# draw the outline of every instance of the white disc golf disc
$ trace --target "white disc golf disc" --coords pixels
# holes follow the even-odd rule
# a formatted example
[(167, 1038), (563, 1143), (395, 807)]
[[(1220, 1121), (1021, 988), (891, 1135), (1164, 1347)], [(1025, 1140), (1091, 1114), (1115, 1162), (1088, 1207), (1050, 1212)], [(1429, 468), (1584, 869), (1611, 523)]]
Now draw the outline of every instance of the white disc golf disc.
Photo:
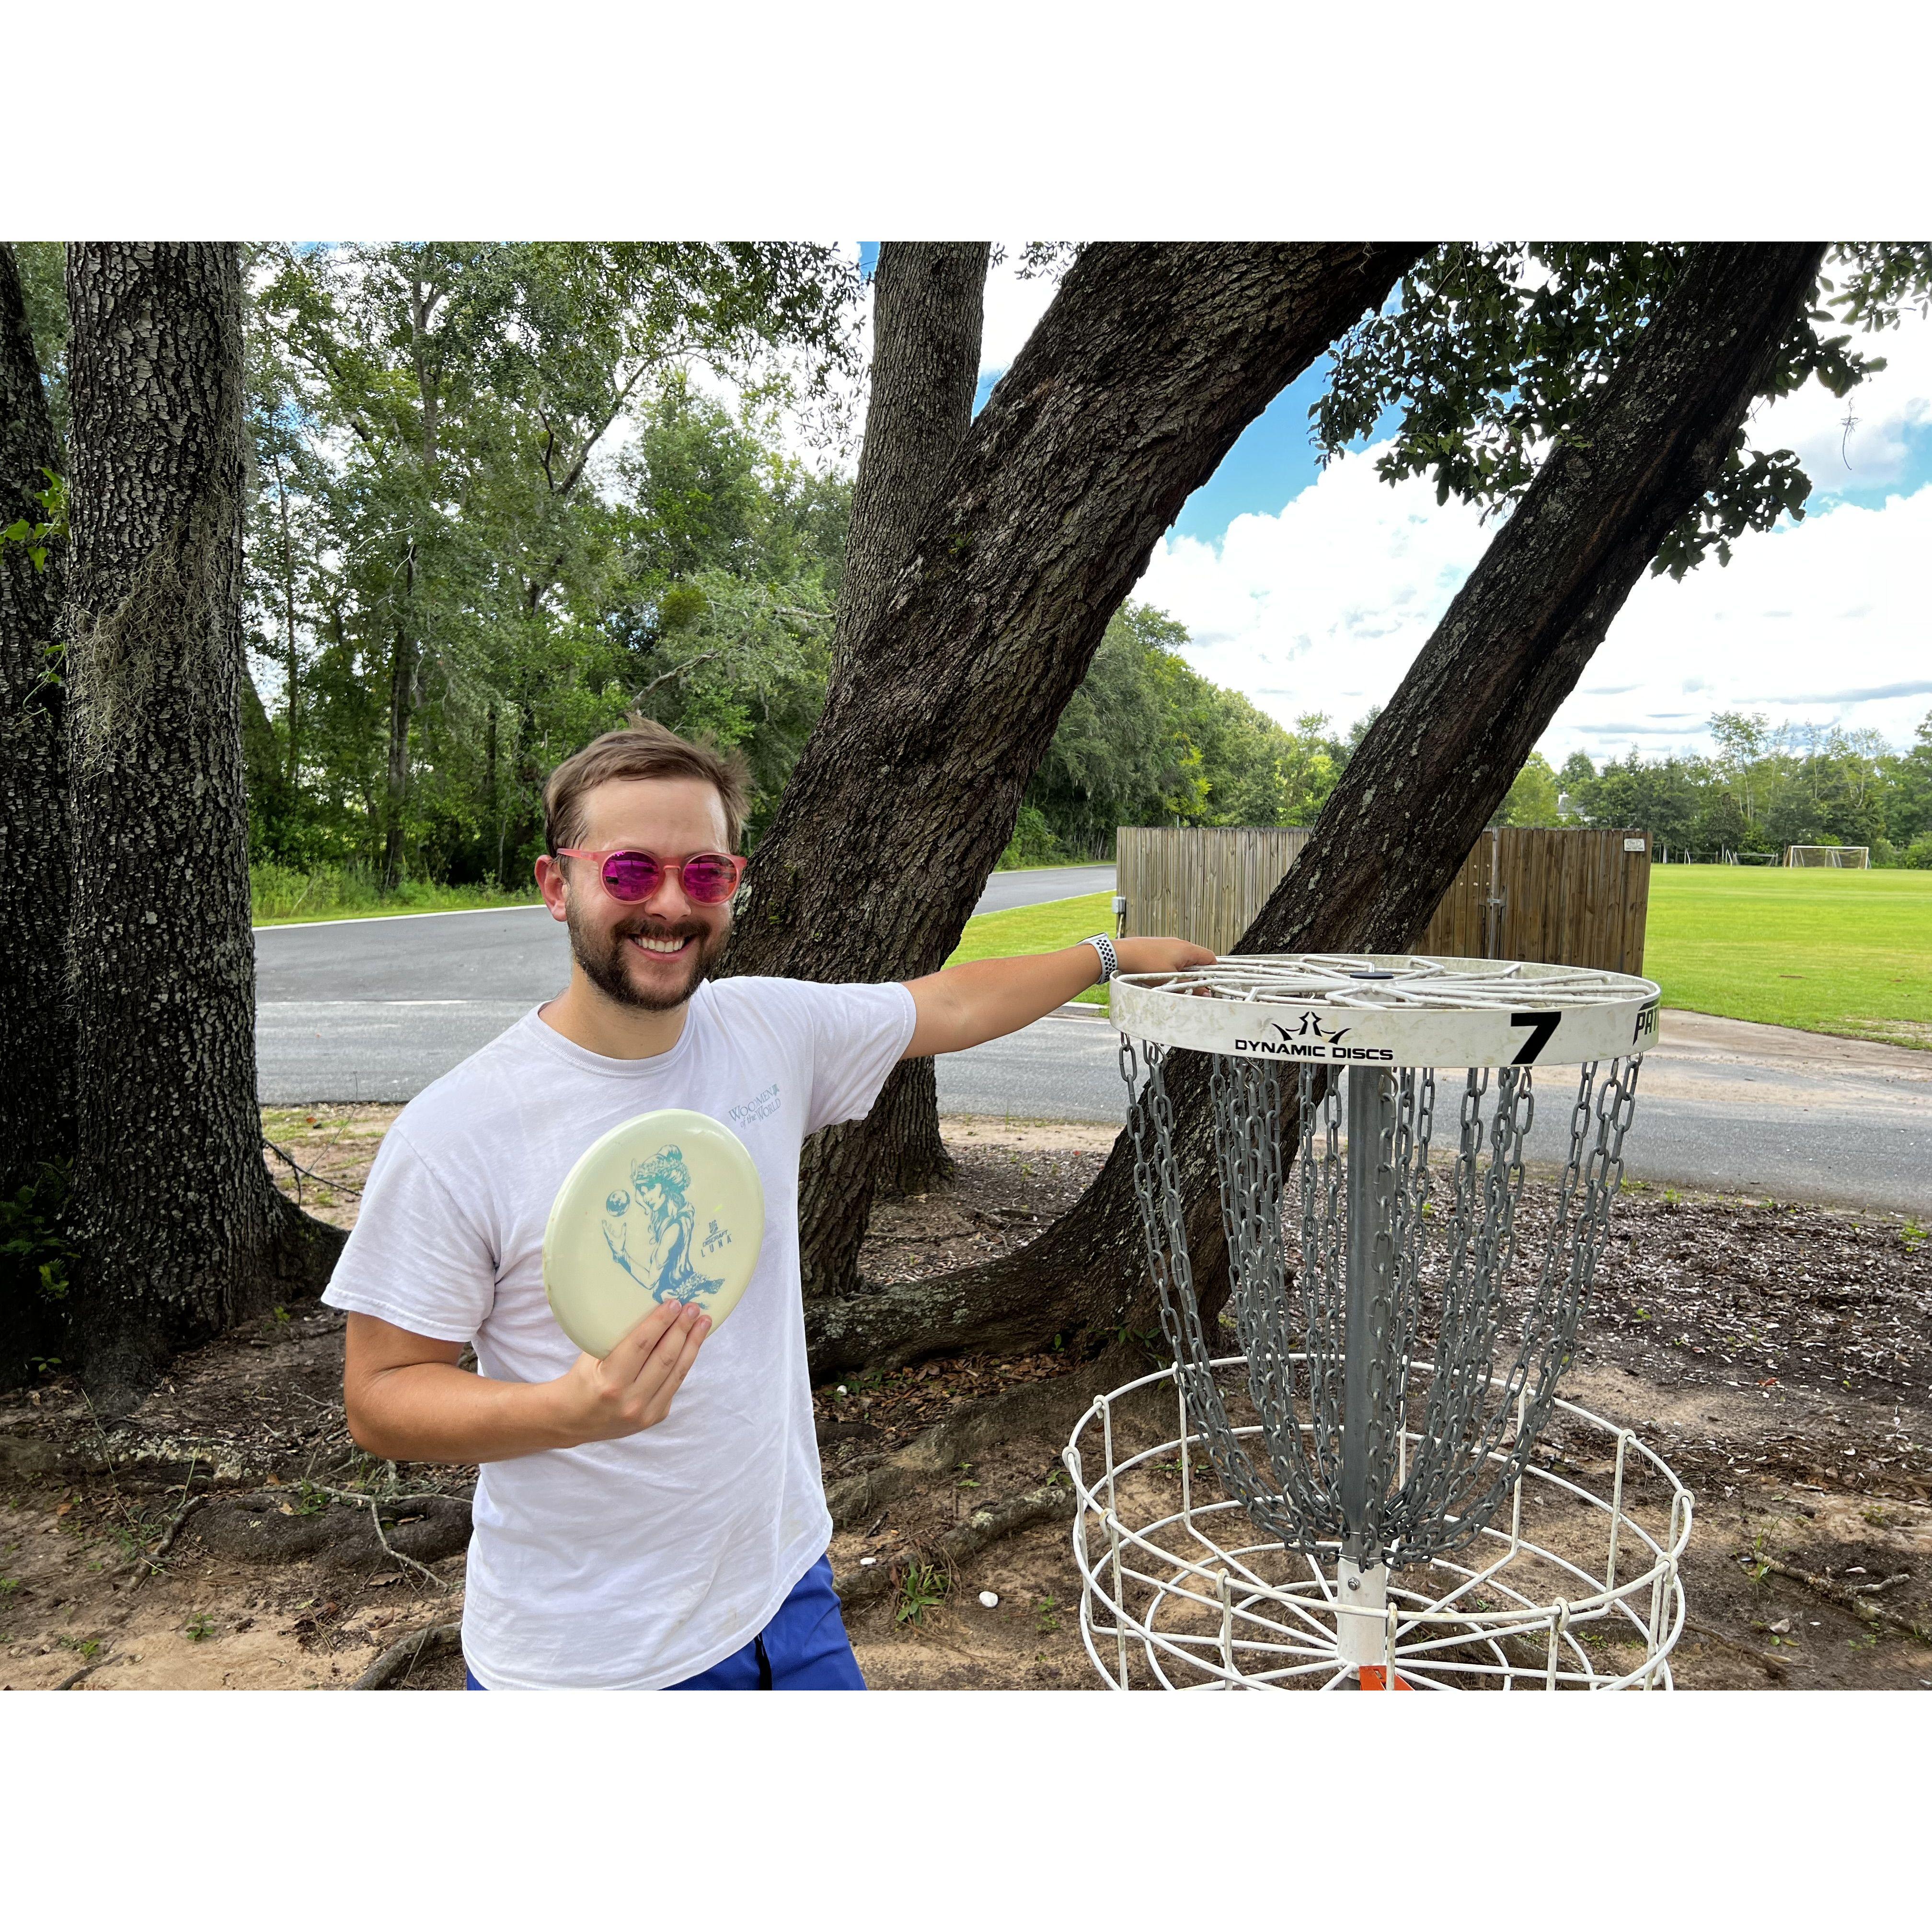
[(719, 1122), (696, 1112), (669, 1108), (638, 1115), (604, 1133), (580, 1157), (557, 1193), (548, 1218), (543, 1249), (543, 1276), (548, 1299), (560, 1326), (581, 1349), (600, 1358), (656, 1306), (667, 1301), (700, 1306), (719, 1326), (743, 1294), (760, 1252), (765, 1213), (762, 1184), (751, 1155), (737, 1137)]

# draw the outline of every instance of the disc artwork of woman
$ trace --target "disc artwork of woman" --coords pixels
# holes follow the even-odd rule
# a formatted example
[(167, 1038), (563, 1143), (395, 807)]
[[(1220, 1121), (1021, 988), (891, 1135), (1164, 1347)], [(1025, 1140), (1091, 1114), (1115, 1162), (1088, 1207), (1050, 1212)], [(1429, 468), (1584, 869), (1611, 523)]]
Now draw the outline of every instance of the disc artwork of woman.
[(689, 1257), (696, 1214), (687, 1198), (692, 1179), (680, 1146), (668, 1144), (632, 1167), (632, 1190), (616, 1189), (607, 1198), (603, 1232), (614, 1261), (661, 1303), (670, 1299), (686, 1304), (721, 1287), (723, 1277), (705, 1277), (693, 1270)]

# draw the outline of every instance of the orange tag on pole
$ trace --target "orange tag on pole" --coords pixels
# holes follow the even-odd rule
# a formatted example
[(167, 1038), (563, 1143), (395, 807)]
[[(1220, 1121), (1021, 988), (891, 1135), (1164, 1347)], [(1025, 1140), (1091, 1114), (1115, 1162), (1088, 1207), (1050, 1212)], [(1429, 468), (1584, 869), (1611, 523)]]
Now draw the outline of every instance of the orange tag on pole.
[(1406, 1691), (1413, 1689), (1398, 1674), (1386, 1671), (1383, 1666), (1364, 1665), (1359, 1668), (1359, 1682), (1360, 1688), (1365, 1690), (1392, 1690)]

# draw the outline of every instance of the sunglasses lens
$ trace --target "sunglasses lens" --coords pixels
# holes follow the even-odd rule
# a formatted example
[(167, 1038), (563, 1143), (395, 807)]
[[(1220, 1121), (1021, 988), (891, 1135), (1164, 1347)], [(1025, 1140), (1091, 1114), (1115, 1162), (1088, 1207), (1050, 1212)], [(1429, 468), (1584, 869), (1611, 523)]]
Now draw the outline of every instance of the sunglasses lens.
[(728, 860), (721, 857), (700, 857), (688, 862), (682, 868), (682, 878), (686, 894), (694, 902), (708, 904), (720, 903), (730, 896), (735, 887), (737, 869)]
[(662, 874), (656, 862), (647, 855), (636, 852), (621, 852), (612, 854), (604, 863), (602, 875), (604, 886), (613, 898), (622, 902), (637, 902), (647, 898), (654, 892)]

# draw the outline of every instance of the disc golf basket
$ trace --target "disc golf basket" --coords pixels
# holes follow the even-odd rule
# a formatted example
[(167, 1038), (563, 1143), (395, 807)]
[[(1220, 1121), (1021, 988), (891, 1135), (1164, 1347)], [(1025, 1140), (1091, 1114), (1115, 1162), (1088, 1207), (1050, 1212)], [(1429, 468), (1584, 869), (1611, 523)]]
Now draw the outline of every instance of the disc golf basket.
[[(1144, 1235), (1174, 1364), (1096, 1401), (1064, 1454), (1078, 1502), (1074, 1534), (1088, 1652), (1116, 1688), (1665, 1687), (1684, 1607), (1677, 1565), (1690, 1528), (1690, 1493), (1635, 1436), (1558, 1398), (1620, 1181), (1642, 1052), (1656, 1038), (1658, 987), (1630, 976), (1544, 964), (1399, 956), (1236, 958), (1176, 975), (1122, 975), (1112, 982)], [(1210, 1335), (1196, 1296), (1183, 1172), (1217, 1184), (1234, 1336)], [(1567, 1110), (1537, 1147), (1556, 1173), (1552, 1189), (1525, 1198), (1525, 1162), (1539, 1094)], [(1169, 1081), (1204, 1088), (1212, 1130), (1184, 1145)]]

